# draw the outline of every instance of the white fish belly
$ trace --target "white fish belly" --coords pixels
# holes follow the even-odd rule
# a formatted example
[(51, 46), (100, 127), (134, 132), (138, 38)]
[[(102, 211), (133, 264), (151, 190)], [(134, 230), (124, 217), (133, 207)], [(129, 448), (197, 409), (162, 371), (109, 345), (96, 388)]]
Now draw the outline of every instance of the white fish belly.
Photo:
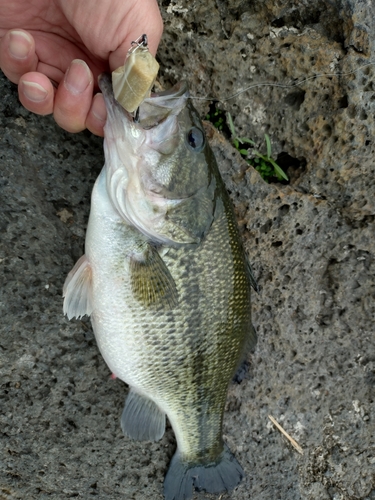
[(105, 175), (103, 171), (98, 179), (93, 191), (90, 217), (86, 237), (86, 254), (92, 270), (92, 300), (93, 310), (91, 317), (94, 332), (99, 349), (110, 370), (119, 378), (140, 392), (146, 394), (147, 386), (147, 375), (143, 372), (153, 354), (149, 344), (146, 339), (151, 324), (155, 333), (159, 332), (158, 321), (162, 322), (162, 318), (155, 317), (155, 313), (144, 307), (134, 299), (131, 288), (129, 266), (129, 241), (127, 237), (127, 227), (112, 206), (108, 198), (105, 187)]

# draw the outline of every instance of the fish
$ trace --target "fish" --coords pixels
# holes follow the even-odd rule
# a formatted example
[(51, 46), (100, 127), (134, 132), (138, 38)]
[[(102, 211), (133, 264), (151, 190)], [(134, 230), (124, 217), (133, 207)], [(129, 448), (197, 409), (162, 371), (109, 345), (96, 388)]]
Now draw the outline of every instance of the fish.
[(121, 417), (121, 428), (126, 436), (138, 440), (158, 441), (162, 438), (168, 418), (176, 437), (177, 447), (164, 480), (164, 496), (166, 500), (189, 500), (196, 490), (216, 494), (234, 489), (245, 475), (242, 467), (224, 442), (222, 435), (223, 417), (228, 387), (238, 367), (256, 343), (256, 334), (251, 321), (251, 287), (257, 287), (238, 229), (233, 209), (199, 116), (190, 99), (186, 82), (180, 82), (169, 90), (153, 94), (142, 103), (135, 115), (124, 110), (114, 98), (110, 77), (102, 74), (98, 82), (107, 107), (107, 119), (104, 131), (105, 164), (93, 188), (84, 254), (69, 273), (64, 284), (64, 312), (70, 319), (89, 315), (98, 347), (112, 374), (128, 384), (129, 390)]

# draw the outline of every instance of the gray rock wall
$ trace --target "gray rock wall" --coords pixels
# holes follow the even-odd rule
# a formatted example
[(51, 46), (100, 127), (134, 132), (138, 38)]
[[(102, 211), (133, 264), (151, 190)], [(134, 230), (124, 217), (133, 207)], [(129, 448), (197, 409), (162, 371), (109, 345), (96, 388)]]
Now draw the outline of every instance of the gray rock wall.
[[(250, 357), (250, 375), (240, 384), (230, 386), (225, 423), (225, 438), (246, 470), (246, 479), (229, 498), (261, 500), (374, 500), (375, 496), (375, 366), (374, 122), (375, 88), (373, 83), (374, 63), (375, 9), (373, 2), (335, 1), (266, 1), (196, 2), (179, 0), (161, 3), (166, 29), (159, 53), (162, 81), (166, 85), (186, 77), (195, 96), (226, 97), (259, 81), (283, 85), (308, 80), (293, 87), (257, 86), (218, 106), (231, 111), (238, 133), (263, 145), (264, 132), (270, 135), (274, 153), (292, 180), (289, 185), (266, 184), (213, 127), (207, 128), (220, 168), (234, 203), (244, 241), (262, 290), (253, 299), (254, 320), (259, 336), (258, 346)], [(70, 135), (57, 128), (51, 119), (28, 114), (17, 102), (16, 88), (0, 77), (0, 286), (0, 498), (37, 499), (41, 498), (162, 499), (162, 481), (175, 447), (171, 428), (159, 443), (133, 443), (123, 436), (118, 422), (127, 388), (118, 380), (113, 381), (97, 349), (88, 320), (69, 322), (62, 316), (61, 290), (66, 274), (82, 252), (91, 188), (103, 162), (101, 140), (88, 134)], [(301, 456), (270, 423), (267, 415), (273, 415), (305, 451)], [(194, 101), (204, 117), (209, 102)], [(347, 74), (309, 79), (314, 75), (336, 72)]]

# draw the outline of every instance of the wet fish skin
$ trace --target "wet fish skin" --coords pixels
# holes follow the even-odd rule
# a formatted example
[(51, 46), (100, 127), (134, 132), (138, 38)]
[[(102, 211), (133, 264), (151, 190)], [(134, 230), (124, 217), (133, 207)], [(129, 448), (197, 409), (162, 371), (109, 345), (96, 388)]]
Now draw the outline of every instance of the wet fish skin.
[(131, 387), (121, 419), (122, 430), (133, 439), (159, 440), (164, 432), (166, 414), (177, 438), (177, 450), (165, 479), (164, 492), (166, 500), (186, 500), (192, 497), (193, 488), (213, 493), (233, 489), (243, 478), (243, 470), (224, 443), (222, 437), (222, 423), (228, 385), (244, 355), (257, 341), (251, 322), (250, 291), (252, 279), (228, 195), (221, 179), (214, 156), (205, 139), (202, 125), (183, 84), (168, 95), (149, 98), (140, 109), (140, 124), (136, 123), (114, 100), (109, 81), (103, 77), (100, 83), (107, 106), (108, 118), (105, 130), (105, 165), (94, 187), (84, 255), (69, 274), (64, 287), (64, 309), (68, 317), (90, 315), (99, 349), (112, 372)]

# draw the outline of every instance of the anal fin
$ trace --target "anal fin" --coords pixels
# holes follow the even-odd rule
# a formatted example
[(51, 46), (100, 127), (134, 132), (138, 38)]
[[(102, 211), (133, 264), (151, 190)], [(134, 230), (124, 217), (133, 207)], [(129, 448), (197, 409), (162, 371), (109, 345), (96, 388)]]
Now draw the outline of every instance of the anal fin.
[(140, 395), (131, 389), (127, 397), (121, 419), (121, 427), (125, 435), (136, 440), (157, 441), (161, 439), (165, 431), (165, 423), (166, 419), (165, 415), (154, 402), (147, 398)]
[(91, 267), (86, 256), (84, 254), (77, 262), (66, 278), (63, 289), (64, 302), (63, 307), (64, 314), (66, 314), (69, 320), (75, 317), (80, 318), (87, 314), (89, 317), (92, 312), (91, 285)]
[(257, 342), (257, 334), (255, 329), (252, 323), (250, 322), (248, 330), (246, 334), (246, 340), (245, 347), (244, 351), (247, 353), (248, 352), (254, 348)]
[(239, 384), (245, 379), (248, 378), (248, 375), (250, 364), (247, 358), (249, 353), (255, 346), (257, 342), (257, 335), (254, 327), (250, 321), (249, 326), (246, 335), (245, 342), (243, 350), (243, 356), (241, 357), (237, 367), (237, 369), (233, 378), (232, 381)]
[(253, 289), (258, 293), (259, 293), (260, 289), (258, 284), (256, 280), (253, 272), (252, 267), (249, 260), (247, 254), (246, 256), (246, 265), (250, 281), (250, 283)]

